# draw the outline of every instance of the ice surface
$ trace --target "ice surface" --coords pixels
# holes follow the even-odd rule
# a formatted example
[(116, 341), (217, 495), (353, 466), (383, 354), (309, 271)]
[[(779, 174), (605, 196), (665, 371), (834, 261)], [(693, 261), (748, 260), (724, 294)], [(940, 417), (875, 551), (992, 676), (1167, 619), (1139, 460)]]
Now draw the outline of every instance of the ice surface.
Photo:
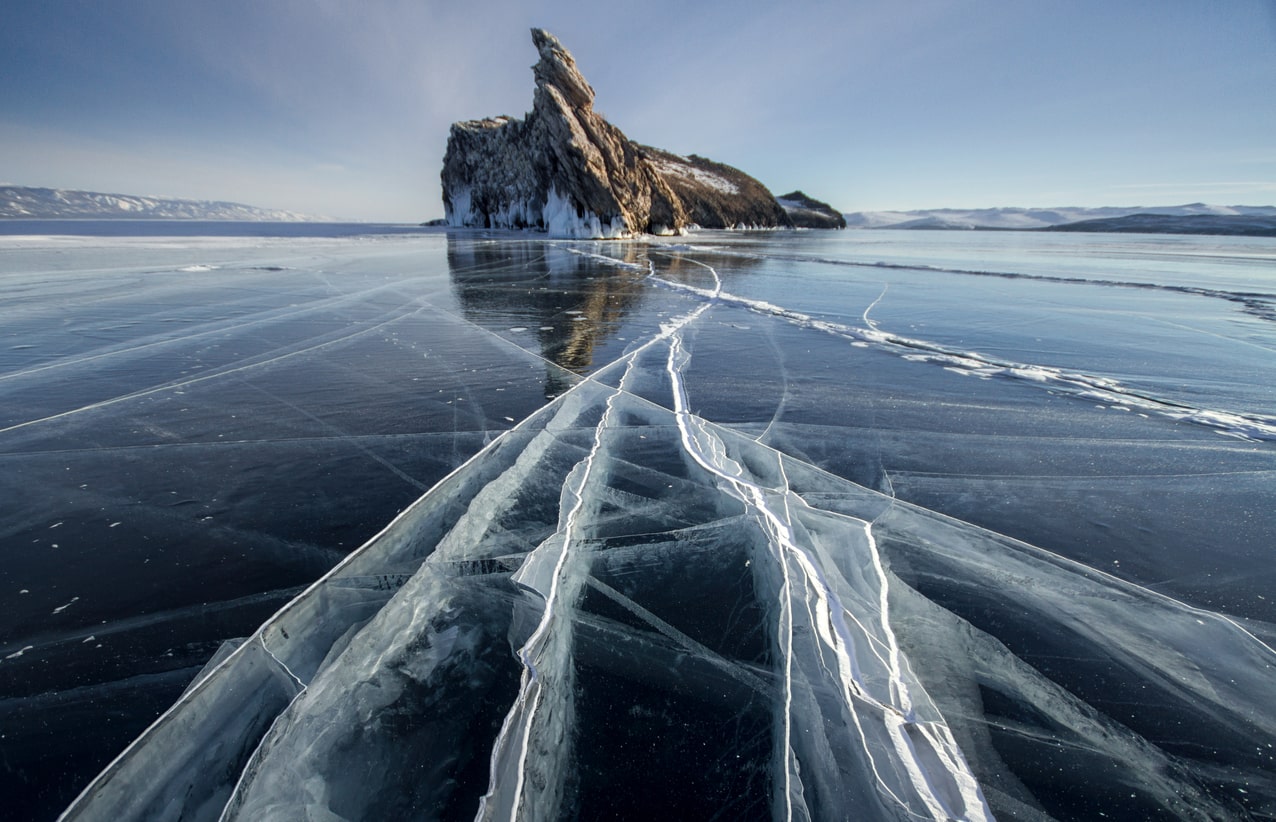
[[(1128, 668), (1153, 704), (1173, 700), (1192, 721), (1213, 721), (1261, 749), (1276, 727), (1268, 707), (1276, 697), (1271, 650), (1235, 624), (994, 535), (866, 491), (679, 410), (672, 414), (628, 395), (585, 382), (438, 486), (359, 553), (282, 612), (184, 699), (95, 789), (83, 818), (109, 807), (110, 786), (121, 785), (130, 815), (146, 815), (175, 796), (208, 797), (212, 817), (229, 787), (220, 774), (242, 770), (225, 818), (380, 817), (471, 805), (482, 791), (473, 774), (490, 750), (489, 782), (479, 804), (479, 818), (547, 818), (564, 813), (563, 802), (601, 803), (572, 748), (642, 716), (614, 716), (602, 727), (585, 724), (575, 708), (597, 666), (626, 686), (654, 688), (667, 699), (714, 703), (722, 678), (767, 705), (772, 717), (762, 787), (776, 818), (841, 818), (856, 812), (882, 817), (989, 818), (977, 772), (1003, 790), (1000, 762), (984, 731), (963, 727), (985, 760), (972, 767), (893, 629), (892, 608), (915, 620), (937, 610), (887, 570), (882, 553), (905, 560), (913, 578), (941, 577), (948, 585), (995, 597), (1005, 612), (1025, 611)], [(1046, 711), (1112, 767), (1129, 768), (1121, 780), (1163, 809), (1226, 810), (1199, 790), (1188, 769), (1130, 731), (1105, 721), (1005, 653), (1003, 646), (950, 614), (941, 629), (962, 648), (939, 687), (954, 701), (974, 687), (994, 689)], [(642, 600), (643, 546), (682, 541), (689, 529), (718, 531), (718, 551), (738, 546), (738, 572), (709, 597), (745, 597), (762, 622), (739, 627), (762, 634), (767, 649), (751, 658), (732, 657), (693, 639), (703, 618), (656, 596)], [(177, 739), (225, 742), (229, 718), (260, 715), (280, 711), (250, 760), (210, 760), (206, 744), (195, 744), (186, 762), (173, 751)], [(589, 634), (602, 631), (643, 655), (636, 669), (593, 649)], [(596, 587), (624, 607), (623, 620), (591, 607), (587, 593)], [(704, 546), (660, 557), (657, 570), (701, 562)], [(680, 372), (676, 331), (666, 339), (671, 380)], [(908, 637), (932, 652), (945, 644), (930, 629)], [(543, 488), (563, 487), (553, 523)], [(267, 681), (282, 689), (278, 702), (265, 702)], [(252, 676), (265, 665), (274, 675), (251, 688)], [(491, 711), (510, 706), (496, 733)], [(542, 511), (534, 524), (522, 521), (524, 510)], [(162, 768), (146, 751), (165, 751)], [(176, 786), (160, 777), (176, 769)], [(677, 798), (676, 778), (664, 789)]]
[[(173, 706), (85, 789), (65, 819), (522, 818), (1027, 819), (1260, 817), (1276, 808), (1271, 484), (1276, 460), (1261, 425), (1273, 416), (1254, 351), (1276, 345), (1272, 324), (1238, 301), (1182, 291), (1141, 306), (1111, 296), (1144, 292), (1118, 285), (965, 275), (959, 253), (941, 271), (874, 266), (881, 253), (929, 254), (931, 240), (890, 234), (920, 247), (867, 249), (859, 239), (705, 234), (692, 243), (579, 243), (468, 233), (285, 249), (220, 251), (139, 270), (155, 319), (188, 311), (173, 333), (157, 320), (119, 332), (138, 304), (93, 308), (84, 341), (35, 332), (51, 310), (33, 293), (21, 317), (35, 348), (14, 351), (5, 460), (28, 480), (9, 528), (38, 550), (93, 560), (87, 541), (146, 576), (181, 540), (212, 532), (181, 556), (199, 570), (198, 605), (152, 588), (159, 605), (132, 616), (71, 574), (43, 579), (15, 560), (7, 571), (22, 591), (0, 669), (13, 682), (63, 660), (88, 677), (129, 671), (122, 639), (144, 646), (132, 660), (162, 659), (172, 636), (190, 637)], [(277, 514), (294, 504), (307, 518), (394, 491), (387, 525), (347, 557), (319, 528)], [(1209, 376), (1139, 359), (1152, 321), (1184, 333), (1167, 357), (1261, 377), (1214, 393)], [(1056, 328), (1016, 324), (1042, 303), (1002, 305), (977, 284), (1002, 284), (1055, 306)], [(1256, 258), (1253, 245), (1199, 276), (1209, 291), (1260, 293), (1225, 283)], [(194, 283), (224, 297), (206, 317), (190, 313)], [(48, 492), (96, 492), (82, 509), (39, 502)], [(119, 505), (99, 489), (112, 477), (146, 504)], [(40, 391), (37, 374), (83, 380), (77, 391)], [(187, 511), (162, 552), (127, 547), (162, 540), (172, 511)], [(81, 660), (106, 650), (122, 656), (102, 674)], [(274, 562), (289, 573), (258, 571), (255, 592), (238, 573)], [(37, 689), (2, 706), (54, 703)], [(174, 579), (176, 563), (143, 579)], [(1101, 347), (1087, 333), (1107, 318)], [(247, 545), (220, 559), (213, 545)], [(194, 461), (200, 482), (178, 482)], [(277, 512), (249, 528), (252, 511)]]
[[(380, 536), (281, 613), (194, 689), (93, 791), (85, 812), (110, 807), (111, 785), (122, 786), (131, 816), (156, 812), (176, 790), (192, 807), (220, 805), (228, 786), (217, 773), (244, 771), (227, 807), (228, 818), (293, 818), (298, 813), (356, 818), (415, 813), (474, 801), (455, 794), (485, 750), (491, 750), (490, 781), (479, 805), (479, 818), (548, 818), (564, 812), (563, 802), (606, 801), (585, 796), (572, 738), (610, 731), (580, 726), (574, 703), (595, 665), (614, 677), (664, 680), (671, 699), (715, 702), (716, 677), (728, 676), (771, 705), (770, 763), (758, 762), (771, 786), (770, 806), (783, 818), (839, 818), (857, 807), (939, 818), (988, 816), (977, 786), (942, 718), (908, 669), (886, 617), (887, 579), (867, 521), (811, 508), (786, 485), (784, 461), (776, 453), (679, 412), (673, 415), (628, 395), (620, 390), (585, 382), (434, 489)], [(733, 658), (695, 641), (697, 614), (658, 614), (669, 602), (632, 600), (615, 582), (643, 570), (634, 538), (662, 542), (689, 528), (722, 530), (721, 540), (746, 546), (742, 574), (726, 583), (762, 616), (766, 650), (751, 659)], [(227, 717), (261, 713), (261, 688), (243, 688), (244, 665), (271, 667), (289, 703), (248, 760), (196, 766), (173, 753), (171, 738), (227, 737)], [(676, 645), (661, 671), (632, 671), (614, 659), (595, 659), (578, 635), (603, 630), (626, 644)], [(538, 518), (539, 534), (520, 521), (526, 505), (541, 511), (553, 501), (526, 499), (536, 489), (560, 487), (557, 523)], [(493, 725), (470, 714), (493, 710), (493, 693), (503, 693), (510, 706), (497, 734), (485, 742), (465, 735)], [(586, 592), (604, 589), (639, 625), (627, 625), (591, 610)], [(672, 484), (634, 460), (633, 446), (663, 450)], [(676, 324), (658, 338), (675, 364), (680, 350)], [(678, 486), (681, 504), (661, 504), (662, 486)], [(707, 662), (720, 671), (714, 679), (694, 674), (694, 664)], [(624, 365), (631, 374), (647, 349), (638, 349)], [(523, 668), (511, 671), (507, 638)], [(145, 752), (167, 750), (162, 767)], [(175, 787), (159, 775), (177, 770)], [(611, 550), (632, 554), (611, 562)], [(209, 756), (198, 744), (189, 756)]]

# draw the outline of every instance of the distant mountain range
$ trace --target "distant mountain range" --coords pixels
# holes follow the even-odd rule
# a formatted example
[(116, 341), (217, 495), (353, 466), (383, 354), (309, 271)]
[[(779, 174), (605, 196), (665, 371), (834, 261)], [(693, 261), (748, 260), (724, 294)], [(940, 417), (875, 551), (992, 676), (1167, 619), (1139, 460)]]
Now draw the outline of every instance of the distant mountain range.
[(0, 188), (0, 219), (143, 219), (168, 220), (283, 221), (311, 221), (323, 219), (288, 211), (259, 208), (234, 202), (189, 200), (70, 190), (4, 185)]
[(1122, 217), (1086, 220), (1048, 227), (1040, 230), (1063, 232), (1143, 233), (1198, 234), (1276, 237), (1276, 217), (1262, 214), (1222, 214), (1174, 215), (1147, 213), (1127, 215)]
[(845, 215), (850, 228), (928, 229), (935, 230), (980, 229), (1021, 230), (1128, 231), (1162, 233), (1257, 234), (1276, 237), (1276, 206), (1222, 206), (1194, 203), (1180, 206), (1150, 207), (1098, 207), (948, 209), (854, 212)]
[[(849, 229), (974, 230), (1025, 230), (1159, 233), (1276, 236), (1276, 206), (1224, 206), (1194, 203), (1176, 206), (1142, 207), (1095, 207), (944, 209), (851, 212), (844, 215)], [(192, 200), (22, 186), (0, 185), (0, 219), (121, 219), (302, 222), (324, 221), (328, 218), (231, 202)]]

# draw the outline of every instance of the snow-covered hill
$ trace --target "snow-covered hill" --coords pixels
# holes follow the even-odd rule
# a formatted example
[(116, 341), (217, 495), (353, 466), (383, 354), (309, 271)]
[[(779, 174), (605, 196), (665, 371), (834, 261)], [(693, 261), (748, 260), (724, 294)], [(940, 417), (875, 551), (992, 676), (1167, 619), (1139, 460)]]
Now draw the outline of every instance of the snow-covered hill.
[(1276, 215), (1254, 214), (1199, 214), (1177, 215), (1143, 213), (1114, 218), (1086, 220), (1048, 227), (1044, 230), (1055, 231), (1115, 233), (1196, 234), (1276, 237)]
[(1199, 203), (1178, 206), (1128, 207), (987, 208), (983, 209), (938, 209), (907, 211), (872, 211), (845, 214), (849, 228), (936, 229), (966, 229), (985, 228), (1008, 229), (1035, 229), (1087, 220), (1116, 218), (1139, 214), (1152, 214), (1183, 217), (1196, 216), (1276, 216), (1276, 206), (1219, 206)]
[(287, 211), (260, 208), (232, 202), (187, 200), (70, 190), (4, 185), (0, 188), (0, 218), (55, 219), (183, 219), (251, 221), (308, 221), (320, 218)]

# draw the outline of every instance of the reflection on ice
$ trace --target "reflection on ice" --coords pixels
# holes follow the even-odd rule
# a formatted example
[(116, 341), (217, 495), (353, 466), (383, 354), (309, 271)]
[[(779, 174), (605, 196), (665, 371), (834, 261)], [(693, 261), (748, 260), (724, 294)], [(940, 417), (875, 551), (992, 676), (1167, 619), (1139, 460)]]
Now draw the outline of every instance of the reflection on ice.
[(695, 330), (730, 305), (715, 271), (705, 266), (702, 303), (493, 442), (220, 661), (78, 799), (66, 819), (513, 818), (960, 819), (1170, 815), (1205, 818), (1268, 811), (1276, 802), (1272, 755), (1275, 653), (1241, 626), (1038, 549), (857, 485), (697, 415), (687, 393)]
[(636, 250), (630, 245), (626, 259), (587, 253), (571, 246), (531, 241), (477, 242), (448, 238), (448, 261), (453, 286), (466, 319), (491, 329), (505, 326), (510, 333), (535, 331), (541, 357), (559, 367), (546, 369), (546, 395), (554, 397), (571, 387), (563, 378), (563, 371), (583, 374), (620, 354), (616, 350), (596, 364), (597, 354), (607, 354), (606, 345), (615, 335), (626, 313), (644, 297), (646, 268), (633, 262)]

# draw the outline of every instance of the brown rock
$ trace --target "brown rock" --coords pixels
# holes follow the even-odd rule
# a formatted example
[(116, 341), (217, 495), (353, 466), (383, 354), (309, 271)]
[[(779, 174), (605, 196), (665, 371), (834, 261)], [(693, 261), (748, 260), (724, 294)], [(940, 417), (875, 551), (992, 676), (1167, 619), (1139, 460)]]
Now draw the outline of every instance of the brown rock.
[(498, 228), (534, 228), (569, 237), (621, 237), (639, 233), (670, 233), (687, 225), (686, 213), (677, 197), (636, 145), (593, 110), (594, 91), (576, 68), (574, 59), (551, 34), (535, 28), (531, 33), (541, 58), (533, 69), (536, 80), (533, 109), (524, 120), (503, 117), (453, 124), (442, 174), (445, 208), (450, 225)]
[(652, 147), (642, 146), (643, 155), (654, 165), (684, 205), (691, 223), (702, 228), (759, 228), (792, 227), (785, 211), (762, 183), (736, 168), (695, 155), (684, 157)]
[(684, 157), (633, 142), (593, 109), (595, 92), (576, 67), (574, 58), (553, 36), (540, 29), (531, 30), (540, 59), (533, 68), (536, 84), (532, 111), (522, 120), (505, 116), (452, 124), (441, 177), (447, 224), (455, 226), (544, 230), (555, 236), (586, 238), (625, 237), (640, 233), (674, 234), (691, 225), (706, 228), (766, 228), (794, 226), (790, 214), (759, 181), (732, 167), (694, 155)]

